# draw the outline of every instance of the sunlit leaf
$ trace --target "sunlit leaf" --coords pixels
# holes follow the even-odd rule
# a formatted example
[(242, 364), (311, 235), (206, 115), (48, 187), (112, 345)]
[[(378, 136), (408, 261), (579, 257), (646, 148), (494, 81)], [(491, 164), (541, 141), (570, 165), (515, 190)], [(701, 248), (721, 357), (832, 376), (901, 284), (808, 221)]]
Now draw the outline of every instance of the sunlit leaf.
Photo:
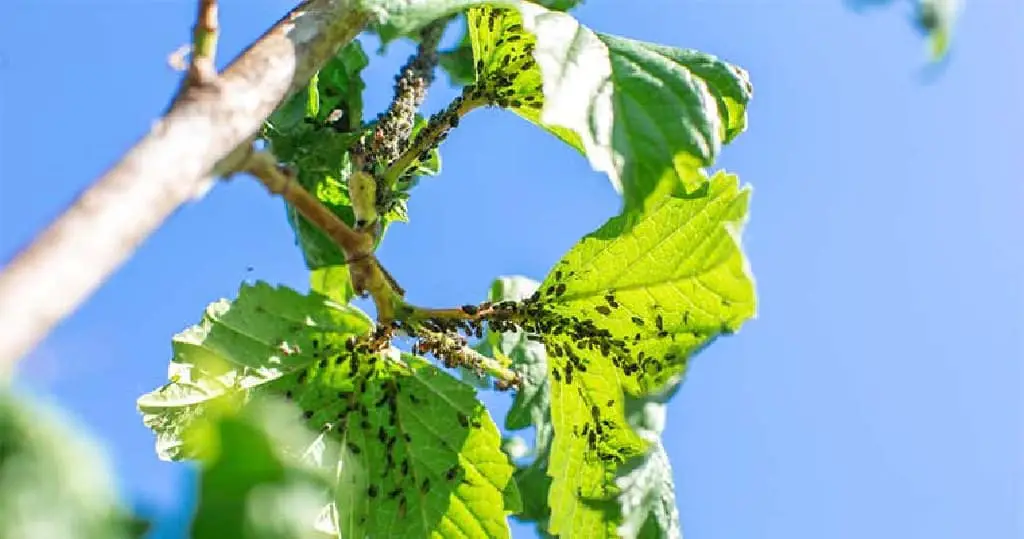
[(209, 404), (215, 402), (230, 407), (243, 404), (253, 389), (290, 374), (297, 376), (318, 363), (330, 349), (343, 349), (345, 340), (352, 336), (365, 334), (371, 326), (370, 320), (358, 309), (333, 301), (318, 294), (304, 296), (290, 289), (258, 282), (253, 285), (243, 284), (235, 301), (222, 300), (208, 306), (200, 323), (176, 335), (172, 342), (173, 355), (169, 367), (168, 384), (139, 398), (138, 404), (144, 423), (157, 434), (157, 455), (166, 460), (189, 458), (181, 436), (191, 423), (205, 415)]
[(576, 350), (576, 343), (569, 343), (581, 358), (613, 365), (620, 383), (630, 394), (648, 394), (683, 376), (688, 358), (720, 335), (734, 333), (756, 312), (755, 285), (739, 240), (747, 215), (750, 188), (741, 186), (736, 176), (719, 171), (697, 195), (668, 194), (654, 201), (640, 219), (629, 224), (628, 216), (617, 216), (579, 242), (556, 266), (542, 285), (544, 300), (550, 310), (563, 316), (585, 318), (622, 344), (611, 348), (626, 353), (603, 355), (600, 350)]
[(627, 211), (644, 209), (663, 176), (673, 172), (694, 188), (701, 182), (696, 170), (713, 164), (722, 146), (746, 129), (746, 106), (753, 92), (745, 71), (705, 53), (642, 42), (591, 31), (566, 14), (552, 12), (525, 2), (518, 11), (486, 6), (469, 9), (468, 18), (478, 84), (495, 95), (498, 104), (539, 125), (587, 155), (593, 167), (608, 174), (615, 188), (624, 194)]

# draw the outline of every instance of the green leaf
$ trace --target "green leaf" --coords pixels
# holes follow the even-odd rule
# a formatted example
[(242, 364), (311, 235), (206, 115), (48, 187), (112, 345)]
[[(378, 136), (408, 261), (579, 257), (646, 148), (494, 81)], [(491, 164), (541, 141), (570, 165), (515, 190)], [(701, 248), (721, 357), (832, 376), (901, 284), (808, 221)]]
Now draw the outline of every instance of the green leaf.
[(137, 536), (137, 520), (129, 517), (118, 501), (113, 475), (99, 446), (72, 429), (68, 421), (59, 415), (56, 410), (30, 403), (25, 396), (16, 397), (6, 390), (0, 390), (0, 538), (59, 537), (73, 539), (126, 539)]
[(290, 289), (258, 282), (252, 285), (243, 284), (235, 301), (221, 300), (208, 306), (200, 323), (176, 335), (172, 342), (173, 355), (169, 368), (169, 384), (139, 398), (138, 405), (144, 423), (157, 434), (157, 454), (164, 460), (188, 459), (192, 453), (185, 445), (182, 435), (193, 422), (205, 416), (210, 405), (236, 407), (246, 401), (251, 390), (290, 374), (298, 375), (320, 360), (332, 348), (342, 348), (346, 339), (369, 331), (372, 322), (359, 310), (316, 294), (304, 296)]
[(340, 109), (346, 118), (344, 123), (351, 128), (346, 131), (360, 128), (362, 121), (363, 107), (362, 94), (365, 88), (365, 84), (362, 79), (362, 72), (368, 64), (368, 59), (359, 41), (352, 41), (327, 62), (319, 72), (315, 74), (303, 90), (297, 92), (268, 118), (269, 130), (272, 135), (291, 134), (295, 131), (307, 130), (310, 124), (323, 125), (334, 111)]
[(439, 56), (439, 65), (448, 73), (450, 84), (454, 86), (462, 86), (472, 83), (475, 79), (475, 74), (472, 44), (470, 40), (469, 32), (465, 17), (459, 17), (462, 35), (457, 45), (446, 51), (442, 51)]
[[(462, 533), (471, 536), (508, 537), (505, 503), (516, 503), (511, 464), (500, 448), (500, 434), (482, 404), (476, 399), (474, 390), (419, 357), (403, 354), (400, 359), (367, 357), (353, 370), (352, 363), (329, 363), (321, 373), (311, 372), (304, 378), (288, 377), (267, 388), (275, 394), (284, 394), (304, 410), (303, 417), (310, 425), (340, 442), (342, 453), (335, 498), (341, 536), (421, 537), (426, 536), (446, 537)], [(353, 384), (337, 384), (342, 378)], [(337, 371), (356, 374), (347, 377)]]
[[(540, 533), (546, 528), (549, 513), (547, 502), (550, 480), (546, 475), (551, 439), (553, 432), (550, 417), (550, 389), (547, 377), (546, 354), (542, 344), (528, 339), (524, 331), (504, 332), (488, 332), (483, 342), (487, 345), (477, 351), (493, 356), (497, 352), (510, 359), (512, 368), (522, 374), (523, 384), (516, 394), (512, 405), (505, 418), (505, 429), (518, 430), (533, 426), (535, 434), (532, 452), (533, 458), (529, 464), (517, 467), (514, 477), (519, 490), (522, 494), (522, 506), (515, 516), (520, 521), (537, 523)], [(525, 300), (537, 290), (538, 282), (523, 276), (504, 276), (496, 279), (492, 284), (488, 299), (492, 302)]]
[(583, 359), (612, 365), (623, 388), (633, 395), (650, 394), (683, 377), (689, 357), (720, 335), (735, 333), (756, 311), (755, 285), (739, 240), (747, 215), (750, 187), (740, 187), (737, 176), (718, 171), (697, 195), (667, 194), (656, 200), (638, 220), (624, 215), (609, 220), (603, 227), (585, 237), (558, 263), (542, 284), (544, 300), (550, 310), (559, 315), (591, 320), (596, 327), (622, 342), (626, 357), (609, 359), (596, 350), (578, 350)]
[[(263, 130), (263, 136), (278, 159), (293, 166), (297, 171), (297, 182), (314, 195), (342, 220), (351, 225), (354, 221), (347, 190), (347, 179), (353, 170), (347, 151), (359, 137), (363, 110), (362, 93), (365, 87), (360, 74), (369, 62), (358, 41), (354, 41), (338, 52), (312, 79), (304, 91), (299, 92), (272, 114)], [(288, 220), (296, 234), (296, 239), (309, 269), (344, 265), (344, 255), (330, 239), (291, 207), (286, 205)], [(344, 111), (340, 118), (336, 119), (337, 111)]]
[(284, 441), (292, 441), (297, 432), (295, 424), (287, 413), (291, 407), (271, 407), (262, 402), (263, 406), (248, 407), (242, 414), (230, 414), (212, 417), (210, 421), (195, 425), (190, 434), (202, 456), (202, 463), (197, 507), (191, 530), (191, 537), (198, 539), (217, 539), (225, 537), (242, 537), (254, 539), (320, 537), (313, 524), (328, 501), (329, 473), (281, 449)]
[(671, 465), (660, 439), (665, 424), (666, 402), (675, 388), (663, 394), (638, 400), (627, 398), (626, 407), (629, 422), (636, 432), (652, 443), (652, 451), (633, 460), (622, 467), (616, 480), (622, 523), (618, 529), (619, 536), (627, 539), (642, 538), (682, 538), (675, 498)]
[(158, 449), (165, 458), (205, 458), (208, 438), (194, 434), (208, 419), (229, 416), (238, 410), (283, 397), (295, 406), (287, 423), (304, 426), (311, 436), (289, 435), (276, 440), (272, 446), (291, 455), (300, 455), (331, 474), (334, 506), (329, 518), (321, 518), (320, 526), (342, 531), (344, 537), (381, 536), (449, 536), (460, 531), (473, 536), (508, 537), (505, 503), (517, 504), (512, 465), (501, 450), (499, 432), (473, 390), (419, 357), (401, 354), (395, 349), (373, 352), (365, 338), (371, 323), (359, 310), (315, 294), (304, 297), (291, 290), (259, 284), (243, 287), (236, 302), (222, 301), (210, 307), (202, 323), (175, 338), (170, 384), (139, 399), (145, 423), (158, 434)]
[(720, 334), (734, 332), (755, 310), (754, 286), (738, 238), (746, 217), (749, 189), (740, 189), (737, 177), (719, 172), (696, 194), (682, 195), (678, 178), (658, 190), (665, 193), (638, 218), (628, 215), (617, 216), (575, 246), (547, 277), (531, 303), (540, 311), (535, 329), (544, 336), (551, 375), (551, 413), (555, 433), (548, 472), (553, 478), (549, 499), (551, 509), (550, 532), (555, 535), (614, 537), (619, 520), (614, 486), (608, 483), (624, 463), (647, 452), (647, 444), (625, 420), (623, 402), (627, 394), (646, 395), (678, 383), (685, 371), (688, 358)]
[(620, 492), (618, 498), (622, 515), (622, 523), (617, 530), (618, 536), (625, 539), (648, 538), (678, 539), (682, 537), (672, 478), (672, 471), (668, 456), (659, 440), (654, 443), (653, 448), (647, 455), (624, 467), (624, 473), (615, 480)]
[(537, 41), (534, 35), (524, 30), (522, 17), (517, 11), (485, 6), (470, 9), (467, 13), (470, 41), (472, 48), (476, 83), (481, 89), (498, 95), (497, 104), (546, 129), (560, 139), (581, 152), (585, 149), (579, 136), (571, 129), (541, 123), (541, 112), (545, 103), (541, 72), (534, 57)]
[(340, 109), (344, 114), (346, 131), (356, 130), (361, 126), (363, 118), (363, 101), (362, 96), (365, 86), (361, 73), (369, 65), (369, 59), (365, 53), (360, 42), (354, 40), (339, 51), (337, 55), (325, 64), (318, 74), (316, 87), (319, 91), (322, 103), (321, 112), (317, 117), (319, 121), (325, 121), (331, 112)]
[(539, 534), (546, 537), (550, 536), (547, 532), (551, 511), (548, 504), (551, 480), (547, 473), (549, 448), (546, 448), (544, 453), (533, 462), (526, 466), (517, 468), (514, 478), (523, 499), (523, 509), (514, 516), (523, 523), (530, 522), (535, 523)]
[[(506, 417), (505, 428), (511, 431), (523, 429), (531, 426), (536, 429), (537, 439), (533, 447), (546, 447), (551, 428), (549, 414), (550, 402), (545, 349), (542, 343), (528, 339), (526, 333), (522, 331), (487, 334), (495, 349), (512, 361), (511, 368), (523, 376), (523, 387), (517, 391), (512, 405)], [(508, 301), (521, 301), (531, 296), (537, 289), (540, 283), (521, 276), (512, 276), (497, 278), (492, 285), (489, 301), (493, 302)]]
[(329, 266), (316, 269), (310, 272), (310, 291), (324, 296), (341, 304), (348, 304), (356, 296), (347, 264), (340, 266)]
[(521, 3), (518, 12), (487, 7), (472, 8), (468, 15), (479, 85), (497, 91), (500, 105), (545, 128), (586, 155), (594, 168), (608, 174), (615, 188), (624, 194), (626, 211), (643, 210), (666, 174), (681, 176), (692, 189), (700, 185), (698, 169), (713, 164), (722, 146), (746, 128), (746, 106), (753, 92), (745, 71), (705, 53), (664, 46), (593, 32), (568, 15), (552, 12), (534, 4)]

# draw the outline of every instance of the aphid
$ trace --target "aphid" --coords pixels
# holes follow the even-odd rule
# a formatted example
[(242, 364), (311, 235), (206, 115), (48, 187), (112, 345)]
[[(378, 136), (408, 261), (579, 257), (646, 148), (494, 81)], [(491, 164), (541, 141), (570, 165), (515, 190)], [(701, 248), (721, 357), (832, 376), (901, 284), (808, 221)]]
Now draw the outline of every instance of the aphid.
[(429, 484), (429, 479), (424, 479), (420, 487), (421, 492), (426, 493), (429, 491), (430, 483)]
[(613, 399), (609, 400), (608, 399), (607, 406), (609, 407), (613, 407), (615, 403), (615, 400)]
[(663, 320), (663, 318), (661, 314), (657, 314), (655, 318), (655, 324), (656, 328), (660, 331), (664, 331)]
[(593, 405), (591, 409), (591, 412), (592, 416), (595, 421), (599, 421), (600, 417), (600, 410), (598, 406), (597, 405)]
[(393, 499), (399, 496), (402, 492), (400, 487), (398, 487), (389, 492), (387, 496), (388, 496), (389, 499)]
[(286, 399), (291, 400), (293, 395), (293, 394), (291, 390), (289, 390), (285, 392), (285, 395)]
[(407, 502), (404, 496), (399, 500), (398, 509), (398, 514), (399, 518), (403, 518), (406, 516), (407, 508)]
[(631, 319), (633, 323), (639, 326), (644, 326), (644, 321), (642, 318), (635, 316), (634, 315)]
[(387, 437), (386, 431), (384, 430), (383, 426), (379, 426), (377, 435), (379, 442), (383, 443), (386, 441)]
[(556, 296), (560, 296), (565, 293), (566, 287), (564, 283), (559, 283), (556, 288), (555, 290), (555, 294)]
[(307, 373), (306, 371), (302, 371), (298, 374), (297, 379), (297, 383), (300, 384), (304, 383), (305, 379), (306, 379)]
[(335, 365), (340, 365), (344, 360), (344, 356), (340, 355), (335, 358)]
[(561, 377), (557, 368), (553, 368), (552, 371), (552, 375), (556, 382), (561, 382)]
[(408, 396), (410, 400), (413, 404), (418, 404), (421, 400), (413, 394), (409, 392)]
[(460, 412), (457, 412), (457, 417), (460, 424), (463, 428), (468, 428), (469, 424), (468, 417), (464, 414)]
[(328, 360), (326, 359), (322, 359), (319, 363), (319, 368), (322, 369), (326, 369), (326, 368), (328, 365)]
[(445, 476), (448, 481), (452, 481), (457, 477), (459, 469), (459, 465), (454, 465), (446, 471)]
[(311, 419), (314, 414), (315, 413), (311, 410), (308, 410), (304, 412), (303, 415), (305, 419)]
[(357, 455), (361, 453), (361, 449), (356, 444), (352, 442), (348, 442), (347, 445), (349, 449), (353, 454), (357, 454)]
[(573, 365), (571, 362), (566, 364), (565, 371), (565, 382), (568, 384), (572, 384)]
[(371, 427), (370, 423), (366, 420), (365, 419), (361, 421), (360, 426), (363, 430), (369, 430)]
[(459, 118), (458, 114), (452, 114), (450, 118), (449, 119), (449, 126), (452, 128), (456, 128), (458, 127), (460, 118)]
[(596, 307), (595, 306), (595, 311), (605, 316), (610, 315), (611, 311), (611, 310), (608, 306), (600, 305)]
[(369, 497), (374, 498), (376, 497), (378, 493), (378, 489), (376, 485), (370, 485), (368, 488), (367, 493)]
[(556, 270), (554, 274), (554, 277), (555, 281), (560, 281), (562, 278), (562, 274), (561, 270)]
[(470, 316), (475, 316), (479, 310), (477, 306), (473, 305), (464, 305), (460, 308), (464, 313)]
[(402, 462), (400, 469), (402, 475), (404, 476), (408, 475), (409, 469), (409, 464), (408, 459), (404, 459)]

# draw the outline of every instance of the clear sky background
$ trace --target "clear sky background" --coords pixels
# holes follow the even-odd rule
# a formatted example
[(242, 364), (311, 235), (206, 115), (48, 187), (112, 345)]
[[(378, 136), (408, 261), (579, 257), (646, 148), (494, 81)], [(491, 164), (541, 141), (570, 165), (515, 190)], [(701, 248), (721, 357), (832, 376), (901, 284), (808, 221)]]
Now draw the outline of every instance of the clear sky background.
[[(1020, 128), (1024, 115), (1024, 3), (1017, 0), (968, 0), (948, 63), (927, 69), (924, 43), (908, 23), (907, 1), (858, 13), (841, 0), (636, 0), (628, 3), (590, 0), (577, 15), (596, 30), (713, 53), (749, 69), (755, 89), (747, 133), (726, 149), (720, 163), (756, 188), (745, 243), (759, 287), (760, 315), (733, 338), (721, 339), (694, 362), (686, 385), (670, 406), (665, 443), (672, 460), (684, 533), (690, 539), (1007, 539), (1024, 537), (1024, 187)], [(135, 398), (165, 382), (171, 335), (198, 320), (206, 304), (235, 293), (241, 280), (255, 278), (306, 289), (306, 273), (279, 200), (270, 198), (256, 182), (241, 177), (174, 215), (103, 288), (24, 362), (20, 385), (53, 397), (108, 447), (126, 497), (167, 516), (188, 511), (190, 480), (186, 466), (159, 462), (135, 408)], [(188, 39), (194, 13), (193, 0), (9, 0), (0, 6), (0, 259), (7, 260), (140, 137), (167, 103), (179, 80), (164, 59)], [(392, 226), (379, 254), (417, 304), (447, 306), (482, 300), (494, 276), (517, 273), (539, 279), (577, 240), (617, 212), (620, 202), (609, 183), (572, 150), (510, 114), (492, 110), (473, 113), (443, 145), (444, 174), (422, 180), (410, 203), (411, 224)], [(286, 11), (286, 0), (222, 0), (222, 58), (226, 62)], [(367, 114), (376, 114), (390, 99), (392, 75), (412, 49), (403, 44), (368, 70)], [(427, 102), (434, 111), (454, 96), (443, 76)], [(488, 397), (502, 414), (506, 397)], [(516, 526), (516, 537), (532, 536), (528, 528)]]

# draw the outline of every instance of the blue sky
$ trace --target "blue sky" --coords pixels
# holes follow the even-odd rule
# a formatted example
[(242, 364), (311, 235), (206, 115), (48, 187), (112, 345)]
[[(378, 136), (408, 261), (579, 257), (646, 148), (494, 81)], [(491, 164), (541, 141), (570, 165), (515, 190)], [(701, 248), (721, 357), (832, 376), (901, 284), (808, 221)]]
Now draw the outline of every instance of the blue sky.
[[(648, 0), (629, 3), (591, 0), (577, 13), (584, 23), (605, 32), (711, 52), (749, 69), (755, 89), (747, 133), (726, 149), (719, 164), (755, 186), (745, 243), (760, 290), (759, 317), (733, 338), (720, 340), (694, 362), (686, 385), (670, 406), (665, 443), (671, 457), (684, 533), (691, 539), (1024, 538), (1024, 211), (1019, 125), (1024, 118), (1024, 5), (1014, 0), (969, 0), (950, 60), (940, 69), (926, 69), (924, 43), (908, 24), (905, 2), (857, 14), (841, 1)], [(108, 447), (126, 496), (166, 514), (181, 512), (184, 466), (157, 461), (151, 436), (134, 409), (135, 398), (165, 381), (170, 336), (198, 319), (206, 303), (233, 295), (242, 279), (257, 278), (305, 289), (306, 275), (281, 205), (252, 181), (241, 177), (174, 215), (98, 293), (24, 361), (20, 384), (54, 398)], [(0, 6), (0, 258), (7, 260), (140, 136), (168, 101), (179, 80), (164, 59), (187, 40), (194, 12), (193, 0), (12, 0)], [(539, 279), (578, 238), (602, 224), (621, 204), (607, 181), (571, 150), (510, 114), (484, 110), (472, 114), (445, 143), (443, 176), (422, 181), (410, 204), (411, 225), (392, 226), (379, 255), (417, 303), (444, 306), (481, 300), (494, 276), (517, 273)], [(291, 3), (283, 0), (222, 0), (222, 59), (230, 59), (283, 13)], [(368, 114), (382, 109), (390, 97), (391, 77), (411, 48), (400, 46), (369, 70)], [(436, 110), (454, 95), (441, 81), (427, 101)]]

